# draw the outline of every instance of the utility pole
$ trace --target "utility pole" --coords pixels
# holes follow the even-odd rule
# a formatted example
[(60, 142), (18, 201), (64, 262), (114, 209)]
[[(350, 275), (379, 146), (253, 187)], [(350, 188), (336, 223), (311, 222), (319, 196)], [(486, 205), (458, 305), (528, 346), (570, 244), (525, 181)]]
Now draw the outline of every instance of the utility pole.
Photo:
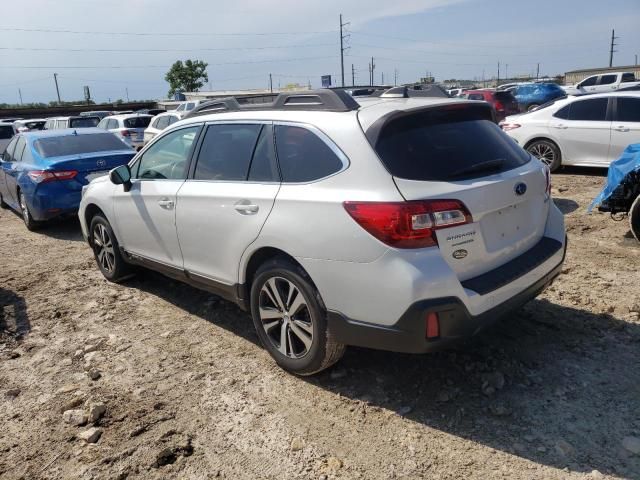
[(57, 93), (58, 103), (61, 103), (61, 101), (59, 89), (57, 78), (58, 73), (54, 73), (54, 79)]
[(508, 75), (508, 64), (505, 64), (505, 80), (509, 81), (508, 80), (509, 78)]
[(618, 45), (614, 41), (620, 37), (615, 37), (615, 30), (612, 30), (611, 42), (610, 51), (609, 67), (613, 67), (613, 53), (618, 51), (613, 48)]
[(355, 86), (355, 71), (354, 64), (352, 64), (352, 69), (351, 67), (352, 75), (352, 86)]
[(126, 94), (127, 102), (130, 102), (129, 97), (128, 91), (128, 87), (126, 87), (125, 90), (126, 90)]
[(486, 88), (485, 77), (485, 71), (483, 68), (482, 73), (482, 79), (483, 87)]
[(18, 90), (19, 94), (20, 102), (21, 105), (23, 105), (23, 101), (20, 87)]
[(394, 69), (394, 86), (397, 86), (398, 72), (398, 70), (396, 69)]
[(374, 57), (371, 58), (370, 71), (370, 85), (373, 86), (374, 84), (374, 78), (375, 66)]
[(381, 72), (381, 83), (383, 86), (385, 82), (384, 81), (384, 72)]
[(272, 75), (270, 72), (269, 77), (269, 83), (270, 93), (273, 93), (273, 86), (272, 79)]
[(541, 64), (537, 63), (536, 76), (536, 80), (539, 80), (539, 75), (540, 65)]
[(639, 55), (635, 54), (635, 65), (638, 65), (638, 56)]
[(499, 86), (500, 76), (500, 62), (498, 62), (497, 77), (496, 83), (496, 87)]
[(344, 46), (344, 41), (348, 36), (343, 33), (343, 27), (349, 25), (349, 22), (343, 24), (342, 15), (341, 13), (339, 17), (340, 29), (340, 47), (341, 69), (341, 86), (343, 87), (345, 86), (344, 65), (344, 52), (346, 49)]

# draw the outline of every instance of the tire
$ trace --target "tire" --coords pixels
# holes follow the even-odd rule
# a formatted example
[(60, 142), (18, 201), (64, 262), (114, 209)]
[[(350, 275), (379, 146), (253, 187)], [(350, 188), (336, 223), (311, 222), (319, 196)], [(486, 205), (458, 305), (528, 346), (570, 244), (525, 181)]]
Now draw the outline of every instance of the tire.
[(553, 142), (541, 139), (540, 140), (536, 140), (527, 145), (526, 150), (547, 165), (551, 172), (557, 171), (561, 164), (562, 159), (559, 147)]
[(530, 112), (539, 106), (538, 104), (532, 104), (527, 107), (527, 112)]
[(117, 239), (108, 221), (102, 215), (98, 214), (91, 219), (89, 231), (90, 244), (98, 267), (105, 278), (112, 282), (119, 282), (131, 276), (133, 270), (131, 265), (127, 264), (121, 255)]
[(27, 203), (26, 198), (22, 191), (19, 191), (19, 204), (21, 212), (21, 215), (26, 227), (30, 231), (34, 231), (42, 226), (42, 222), (35, 221), (30, 211)]
[(296, 375), (306, 376), (322, 371), (337, 362), (342, 356), (345, 350), (345, 345), (336, 341), (328, 327), (325, 308), (319, 293), (304, 270), (287, 260), (277, 258), (267, 262), (258, 269), (251, 287), (250, 299), (251, 311), (256, 331), (263, 345), (281, 368)]
[(629, 211), (629, 223), (631, 231), (635, 238), (640, 242), (640, 194), (634, 201)]

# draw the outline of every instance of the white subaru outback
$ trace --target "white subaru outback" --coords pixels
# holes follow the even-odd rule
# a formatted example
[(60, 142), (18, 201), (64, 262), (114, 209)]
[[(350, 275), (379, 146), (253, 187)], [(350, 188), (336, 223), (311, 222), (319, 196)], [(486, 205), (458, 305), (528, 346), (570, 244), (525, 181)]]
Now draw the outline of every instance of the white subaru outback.
[(83, 232), (106, 279), (118, 282), (131, 274), (134, 265), (147, 267), (232, 300), (251, 312), (258, 336), (277, 363), (290, 372), (306, 376), (324, 369), (339, 360), (347, 344), (416, 354), (435, 350), (476, 332), (539, 294), (558, 275), (565, 255), (566, 240), (563, 217), (550, 198), (550, 171), (499, 130), (488, 103), (453, 99), (379, 99), (362, 106), (342, 91), (322, 90), (300, 94), (282, 94), (270, 105), (239, 105), (235, 98), (206, 103), (159, 135), (128, 163), (85, 187), (79, 213)]

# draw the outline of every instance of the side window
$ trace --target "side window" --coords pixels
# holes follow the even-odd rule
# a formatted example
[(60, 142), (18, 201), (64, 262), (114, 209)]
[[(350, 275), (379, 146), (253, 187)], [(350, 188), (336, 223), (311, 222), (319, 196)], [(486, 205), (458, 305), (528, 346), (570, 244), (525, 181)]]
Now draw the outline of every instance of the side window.
[(169, 118), (166, 116), (159, 118), (156, 123), (156, 128), (160, 130), (162, 130), (168, 126)]
[(569, 114), (571, 106), (572, 105), (566, 105), (555, 113), (553, 115), (554, 117), (562, 119), (569, 119)]
[(593, 77), (589, 77), (580, 83), (581, 87), (593, 86), (595, 85), (598, 78), (598, 76), (591, 76)]
[(309, 182), (323, 178), (339, 171), (343, 168), (343, 163), (328, 145), (310, 130), (301, 127), (277, 125), (275, 129), (276, 137), (276, 150), (283, 182)]
[(176, 111), (181, 112), (179, 111), (184, 111), (186, 106), (183, 102), (183, 104), (180, 104), (176, 109)]
[(600, 79), (600, 85), (607, 85), (615, 83), (617, 79), (617, 75), (613, 74), (615, 75), (603, 75)]
[(142, 179), (182, 179), (186, 178), (185, 171), (189, 157), (199, 126), (194, 126), (175, 131), (168, 134), (163, 137), (150, 146), (139, 161), (136, 172), (134, 167), (135, 178)]
[(63, 129), (67, 127), (66, 122), (66, 120), (57, 120), (56, 128), (59, 129)]
[(16, 136), (9, 144), (5, 150), (3, 154), (3, 160), (6, 162), (12, 162), (13, 160), (13, 154), (18, 139)]
[(108, 129), (110, 130), (119, 128), (118, 127), (118, 120), (114, 119), (110, 119), (108, 123)]
[(15, 151), (13, 155), (13, 158), (15, 162), (21, 162), (22, 160), (24, 150), (26, 146), (26, 141), (23, 137), (19, 137), (17, 142), (16, 145)]
[(636, 82), (636, 79), (634, 73), (629, 73), (623, 73), (622, 76), (621, 82), (625, 83), (628, 82)]
[(179, 120), (179, 117), (175, 116), (169, 116), (169, 120), (168, 124), (171, 125)]
[(189, 111), (195, 108), (195, 103), (191, 102), (189, 104), (188, 102), (185, 108), (186, 111)]
[(617, 121), (626, 122), (636, 122), (640, 123), (640, 98), (622, 97), (617, 97)]
[(262, 125), (224, 124), (219, 125), (212, 125), (208, 127), (200, 149), (193, 179), (200, 180), (210, 180), (241, 181), (246, 180), (251, 160)]
[(279, 175), (275, 158), (273, 139), (273, 131), (271, 125), (265, 125), (262, 130), (254, 151), (249, 171), (248, 181), (253, 182), (270, 182), (279, 181)]
[(102, 119), (97, 126), (98, 128), (107, 129), (108, 120), (106, 119)]
[(598, 99), (593, 99), (577, 101), (571, 104), (571, 107), (569, 117), (570, 120), (591, 121), (605, 121), (607, 109), (608, 99), (606, 98), (596, 98)]

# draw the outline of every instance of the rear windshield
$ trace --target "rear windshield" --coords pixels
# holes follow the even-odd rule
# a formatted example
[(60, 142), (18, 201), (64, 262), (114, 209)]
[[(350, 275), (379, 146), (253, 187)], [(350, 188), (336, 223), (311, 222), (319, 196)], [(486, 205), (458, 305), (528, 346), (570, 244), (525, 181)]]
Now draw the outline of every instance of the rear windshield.
[(68, 135), (36, 139), (33, 143), (35, 150), (44, 158), (72, 155), (85, 154), (116, 150), (123, 150), (127, 149), (126, 145), (118, 138), (114, 135), (110, 133), (97, 133), (94, 134)]
[(0, 139), (8, 139), (12, 138), (14, 134), (12, 126), (8, 125), (4, 125), (0, 126)]
[(491, 120), (489, 111), (485, 108), (467, 108), (461, 109), (433, 109), (401, 117), (388, 123), (382, 130), (376, 145), (376, 150), (382, 161), (391, 174), (404, 179), (426, 181), (452, 181), (485, 176), (520, 167), (528, 162), (531, 157), (511, 139)]
[(99, 117), (86, 117), (84, 118), (74, 118), (70, 119), (70, 123), (69, 128), (86, 128), (93, 127), (97, 126), (100, 121)]
[(509, 91), (497, 91), (493, 94), (495, 95), (495, 99), (504, 102), (508, 103), (509, 102), (516, 102), (516, 100), (512, 93)]
[(134, 118), (124, 119), (124, 128), (146, 128), (150, 122), (152, 117), (132, 117)]
[(31, 130), (42, 130), (44, 126), (45, 122), (43, 121), (37, 121), (33, 122), (23, 122), (24, 126)]

